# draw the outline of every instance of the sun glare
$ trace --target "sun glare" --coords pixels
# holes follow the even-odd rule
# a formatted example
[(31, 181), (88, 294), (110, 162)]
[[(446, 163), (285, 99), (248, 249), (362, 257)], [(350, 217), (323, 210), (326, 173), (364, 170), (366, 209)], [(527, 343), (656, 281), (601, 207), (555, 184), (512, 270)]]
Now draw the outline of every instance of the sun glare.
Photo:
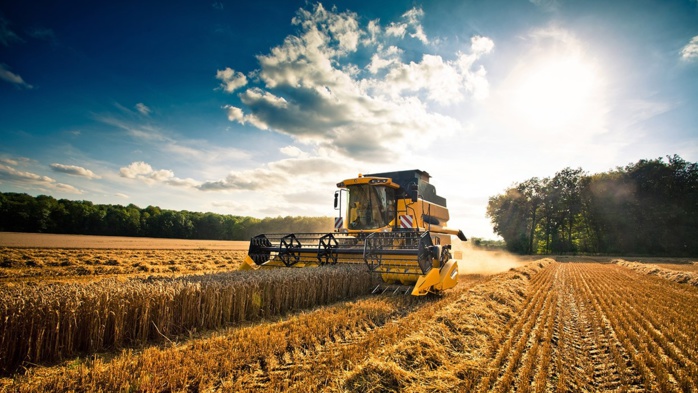
[(526, 68), (519, 76), (513, 97), (514, 109), (531, 125), (540, 129), (554, 132), (563, 127), (583, 119), (593, 105), (595, 87), (597, 78), (592, 68), (576, 58), (564, 58), (560, 59), (546, 59)]

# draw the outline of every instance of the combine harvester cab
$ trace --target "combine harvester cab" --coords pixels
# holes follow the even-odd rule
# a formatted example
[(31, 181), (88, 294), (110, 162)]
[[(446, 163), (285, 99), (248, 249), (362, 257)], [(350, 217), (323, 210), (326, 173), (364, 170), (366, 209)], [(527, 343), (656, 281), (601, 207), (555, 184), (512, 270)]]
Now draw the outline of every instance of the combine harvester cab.
[(462, 231), (446, 227), (449, 216), (445, 198), (438, 196), (433, 185), (429, 183), (429, 173), (418, 170), (371, 174), (345, 180), (337, 184), (339, 190), (335, 192), (335, 208), (340, 214), (335, 220), (335, 233), (267, 234), (258, 235), (251, 239), (247, 257), (241, 269), (281, 267), (311, 267), (340, 264), (365, 264), (372, 273), (380, 275), (383, 283), (375, 288), (373, 292), (400, 291), (418, 296), (442, 291), (454, 287), (458, 280), (457, 251), (454, 259), (451, 247), (451, 236), (456, 235), (462, 242), (467, 240)]

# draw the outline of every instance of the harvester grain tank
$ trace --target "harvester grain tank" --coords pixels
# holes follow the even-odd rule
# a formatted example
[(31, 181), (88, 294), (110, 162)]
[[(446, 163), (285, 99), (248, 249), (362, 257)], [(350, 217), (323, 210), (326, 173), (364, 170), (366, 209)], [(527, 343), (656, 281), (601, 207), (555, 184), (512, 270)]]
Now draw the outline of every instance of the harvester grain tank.
[(445, 198), (437, 195), (435, 188), (429, 181), (429, 174), (419, 169), (363, 175), (340, 182), (334, 198), (335, 208), (340, 213), (335, 219), (335, 231), (330, 233), (262, 234), (251, 239), (248, 255), (242, 268), (301, 267), (313, 267), (348, 263), (365, 264), (371, 272), (380, 276), (383, 284), (377, 286), (374, 291), (401, 290), (416, 295), (435, 293), (454, 287), (458, 279), (458, 265), (452, 254), (451, 239), (453, 234), (463, 241), (467, 240), (462, 231), (446, 227), (449, 215)]

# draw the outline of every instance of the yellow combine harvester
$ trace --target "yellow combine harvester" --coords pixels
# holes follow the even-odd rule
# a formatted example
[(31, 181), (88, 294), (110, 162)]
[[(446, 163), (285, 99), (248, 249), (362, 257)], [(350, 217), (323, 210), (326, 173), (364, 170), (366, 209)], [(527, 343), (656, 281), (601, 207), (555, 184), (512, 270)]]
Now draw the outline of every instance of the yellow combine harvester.
[(365, 175), (345, 180), (337, 184), (339, 190), (335, 192), (335, 208), (340, 214), (335, 220), (335, 233), (275, 234), (261, 234), (251, 239), (248, 255), (242, 268), (275, 267), (306, 267), (349, 263), (366, 264), (371, 272), (380, 275), (384, 284), (377, 286), (373, 292), (398, 291), (410, 292), (414, 295), (425, 295), (454, 287), (457, 283), (458, 269), (451, 252), (451, 235), (456, 235), (462, 242), (467, 240), (462, 231), (445, 227), (449, 217), (445, 198), (438, 196), (433, 185), (429, 183), (429, 173), (419, 170), (403, 171)]

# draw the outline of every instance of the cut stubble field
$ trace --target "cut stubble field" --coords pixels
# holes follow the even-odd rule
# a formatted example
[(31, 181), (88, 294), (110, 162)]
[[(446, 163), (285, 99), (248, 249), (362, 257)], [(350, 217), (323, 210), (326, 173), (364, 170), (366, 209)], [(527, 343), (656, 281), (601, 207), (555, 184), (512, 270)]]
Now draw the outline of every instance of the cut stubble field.
[(90, 281), (99, 280), (109, 276), (118, 277), (177, 276), (192, 274), (207, 274), (237, 270), (243, 260), (249, 243), (241, 241), (221, 241), (92, 236), (0, 232), (0, 286), (27, 281), (42, 283), (69, 281)]
[[(465, 249), (459, 286), (439, 297), (369, 296), (370, 286), (356, 285), (356, 280), (369, 281), (363, 270), (287, 269), (269, 276), (249, 273), (255, 284), (235, 292), (245, 280), (245, 272), (227, 273), (220, 271), (193, 278), (186, 274), (176, 277), (126, 278), (128, 284), (157, 285), (169, 291), (175, 283), (184, 290), (149, 306), (161, 327), (174, 320), (167, 330), (148, 328), (153, 335), (131, 344), (126, 341), (94, 351), (80, 349), (79, 356), (58, 354), (55, 359), (40, 366), (20, 362), (18, 372), (7, 374), (0, 384), (3, 391), (34, 392), (63, 391), (338, 391), (367, 392), (502, 391), (544, 392), (583, 391), (690, 392), (698, 390), (698, 287), (690, 284), (696, 273), (689, 267), (672, 270), (664, 263), (642, 271), (646, 264), (581, 262), (559, 263), (550, 258), (523, 262), (508, 256)], [(175, 312), (199, 315), (183, 330), (178, 317), (156, 312), (159, 304), (174, 309), (181, 300), (188, 305)], [(232, 306), (238, 314), (200, 329), (199, 320), (208, 314), (223, 315)], [(37, 285), (34, 278), (0, 288), (5, 294)], [(62, 286), (94, 285), (66, 278)], [(127, 327), (130, 314), (123, 310), (121, 323)], [(672, 280), (677, 272), (688, 275), (689, 280)], [(142, 314), (133, 314), (134, 320), (142, 321)], [(6, 298), (4, 313), (11, 312)], [(23, 299), (25, 308), (33, 299)], [(474, 271), (481, 264), (483, 272)]]
[(160, 249), (196, 249), (219, 250), (246, 251), (249, 243), (245, 241), (192, 240), (137, 237), (67, 235), (63, 234), (47, 234), (8, 232), (0, 232), (0, 246), (7, 247), (36, 248), (50, 248), (107, 249), (143, 249), (147, 250)]

